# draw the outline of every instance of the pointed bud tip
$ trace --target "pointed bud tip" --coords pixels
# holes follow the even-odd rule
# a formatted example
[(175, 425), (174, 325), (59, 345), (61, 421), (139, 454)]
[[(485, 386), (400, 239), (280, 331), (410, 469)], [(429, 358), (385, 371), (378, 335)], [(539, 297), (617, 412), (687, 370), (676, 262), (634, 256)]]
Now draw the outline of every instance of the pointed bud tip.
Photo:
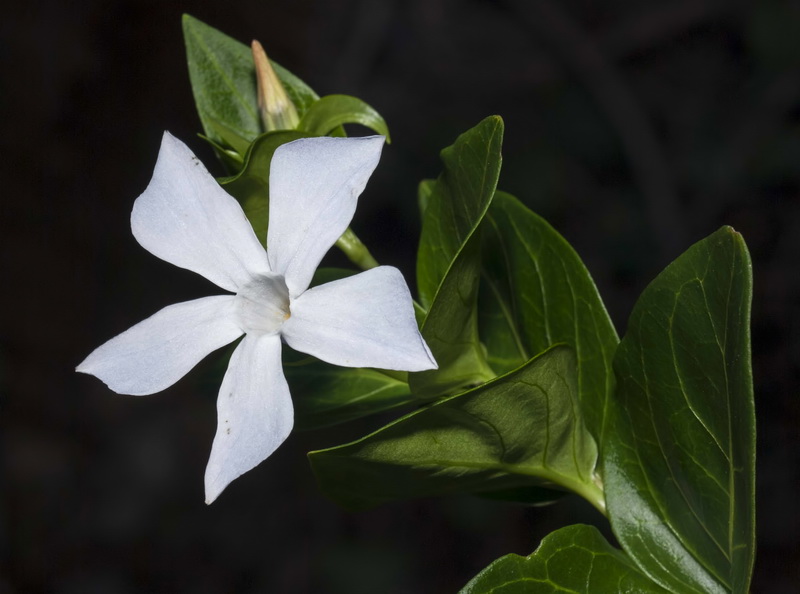
[(254, 58), (254, 59), (258, 59), (263, 56), (264, 59), (266, 59), (266, 55), (265, 51), (262, 46), (258, 40), (253, 39), (251, 42), (251, 48)]
[(257, 84), (257, 101), (263, 124), (266, 131), (286, 129), (295, 129), (300, 120), (296, 108), (289, 98), (283, 85), (274, 70), (260, 42), (253, 40), (251, 45)]

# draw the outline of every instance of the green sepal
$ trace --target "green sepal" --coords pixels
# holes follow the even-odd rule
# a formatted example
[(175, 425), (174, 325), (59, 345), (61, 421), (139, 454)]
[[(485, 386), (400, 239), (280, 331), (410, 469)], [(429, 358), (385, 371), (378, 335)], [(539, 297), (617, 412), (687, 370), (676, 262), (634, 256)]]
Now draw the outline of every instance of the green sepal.
[(602, 511), (604, 498), (592, 475), (598, 453), (594, 440), (584, 427), (578, 402), (575, 355), (567, 346), (557, 346), (528, 362), (517, 370), (464, 393), (442, 400), (408, 415), (355, 442), (309, 454), (309, 459), (322, 491), (339, 504), (350, 509), (364, 509), (394, 500), (459, 492), (475, 493), (529, 486), (569, 490), (581, 494)]
[(613, 363), (618, 383), (618, 412), (604, 448), (603, 465), (610, 520), (619, 542), (645, 573), (670, 591), (693, 593), (746, 593), (749, 589), (755, 550), (755, 427), (749, 331), (752, 278), (750, 259), (743, 238), (730, 227), (724, 227), (684, 252), (645, 289), (635, 306)]
[(640, 572), (625, 554), (611, 546), (595, 527), (584, 525), (573, 525), (554, 531), (542, 540), (540, 546), (528, 557), (510, 554), (496, 560), (479, 573), (461, 590), (459, 594), (552, 594), (560, 592), (574, 594), (667, 594), (667, 592)]
[(388, 127), (382, 116), (372, 107), (363, 101), (355, 97), (346, 95), (327, 95), (312, 104), (306, 112), (298, 125), (298, 129), (307, 132), (312, 135), (319, 136), (327, 135), (345, 124), (360, 124), (387, 138), (385, 142), (390, 143), (390, 137)]

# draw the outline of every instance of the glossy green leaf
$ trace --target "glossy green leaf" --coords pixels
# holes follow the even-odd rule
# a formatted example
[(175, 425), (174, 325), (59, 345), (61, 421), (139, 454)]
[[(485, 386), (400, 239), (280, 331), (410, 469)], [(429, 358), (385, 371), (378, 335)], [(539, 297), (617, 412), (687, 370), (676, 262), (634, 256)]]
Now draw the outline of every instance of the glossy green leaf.
[(410, 403), (412, 399), (407, 383), (373, 369), (341, 368), (284, 348), (284, 372), (290, 387), (295, 406), (295, 428), (302, 430), (334, 425), (399, 407)]
[(754, 556), (754, 501), (755, 431), (749, 329), (752, 278), (748, 252), (741, 236), (726, 226), (693, 246), (663, 271), (645, 290), (633, 310), (625, 337), (621, 342), (613, 365), (618, 379), (619, 414), (604, 450), (604, 476), (611, 523), (621, 544), (645, 573), (671, 591), (692, 593), (748, 592)]
[(614, 387), (612, 360), (619, 340), (590, 274), (571, 245), (545, 221), (512, 196), (498, 190), (481, 227), (483, 237), (483, 260), (479, 311), (480, 336), (488, 351), (490, 366), (501, 374), (517, 367), (534, 355), (557, 343), (566, 343), (574, 348), (578, 361), (578, 386), (587, 426), (601, 444), (610, 396)]
[[(206, 136), (214, 142), (236, 148), (231, 142), (232, 137), (249, 145), (263, 130), (257, 104), (257, 89), (253, 60), (250, 48), (186, 13), (183, 17), (183, 31), (191, 84), (197, 109)], [(273, 67), (301, 117), (318, 97), (306, 84), (272, 60)]]
[(239, 172), (244, 162), (244, 156), (235, 150), (222, 145), (199, 133), (198, 136), (207, 142), (216, 150), (218, 155), (230, 172)]
[(626, 555), (609, 544), (596, 528), (584, 525), (573, 525), (558, 530), (545, 537), (535, 552), (525, 558), (511, 553), (493, 562), (476, 576), (461, 590), (462, 594), (663, 594), (667, 592), (640, 572)]
[(418, 189), (418, 207), (420, 214), (420, 216), (424, 218), (424, 214), (431, 197), (436, 180), (427, 179), (420, 182)]
[(378, 134), (385, 136), (387, 143), (391, 142), (388, 127), (382, 116), (372, 107), (358, 98), (346, 95), (329, 95), (323, 97), (311, 105), (299, 123), (298, 129), (316, 136), (328, 135), (337, 128), (345, 124), (359, 124), (369, 128)]
[(275, 150), (282, 144), (308, 136), (304, 132), (286, 130), (282, 131), (269, 132), (259, 136), (248, 149), (242, 169), (237, 175), (219, 180), (222, 187), (239, 201), (255, 232), (262, 245), (266, 245), (266, 239), (269, 217), (269, 180), (270, 164)]
[(445, 275), (421, 327), (421, 331), (438, 365), (438, 369), (409, 374), (409, 385), (416, 398), (425, 400), (456, 393), (485, 382), (497, 376), (487, 364), (485, 353), (479, 339), (478, 328), (477, 300), (480, 275), (480, 235), (475, 233), (462, 249)]
[(417, 260), (417, 281), (421, 305), (426, 309), (430, 307), (439, 286), (458, 253), (476, 230), (484, 216), (494, 194), (501, 166), (501, 151), (503, 132), (503, 123), (501, 118), (494, 116), (486, 119), (457, 138), (454, 144), (441, 152), (444, 168), (427, 200), (428, 204), (422, 218), (422, 228)]
[(424, 183), (420, 185), (420, 202), (424, 202), (422, 234), (418, 253), (417, 272), (422, 307), (429, 309), (420, 329), (439, 366), (436, 370), (409, 375), (409, 382), (413, 393), (423, 400), (456, 393), (497, 376), (486, 362), (485, 352), (480, 342), (477, 321), (477, 300), (480, 275), (480, 239), (479, 228), (493, 196), (501, 164), (502, 120), (492, 116), (460, 136), (453, 145), (441, 151), (444, 171), (434, 184)]
[(221, 139), (222, 147), (230, 147), (234, 152), (243, 157), (247, 152), (250, 145), (250, 141), (241, 136), (236, 132), (212, 116), (208, 116), (207, 119), (209, 124), (213, 129), (217, 137)]
[(349, 444), (308, 454), (322, 491), (342, 506), (353, 509), (368, 508), (391, 500), (438, 495), (455, 492), (483, 492), (525, 486), (541, 486), (549, 488), (566, 488), (579, 493), (602, 509), (602, 493), (594, 483), (592, 474), (597, 454), (595, 443), (584, 427), (578, 403), (574, 354), (567, 346), (552, 348), (515, 371), (469, 391), (438, 402), (412, 413), (364, 438)]

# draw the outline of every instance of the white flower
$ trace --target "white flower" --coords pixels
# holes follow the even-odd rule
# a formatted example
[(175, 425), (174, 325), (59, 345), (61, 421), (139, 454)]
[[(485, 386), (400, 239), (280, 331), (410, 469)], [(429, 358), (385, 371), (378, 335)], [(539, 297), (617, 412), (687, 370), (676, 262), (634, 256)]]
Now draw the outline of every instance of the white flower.
[(270, 170), (269, 226), (266, 250), (261, 246), (239, 203), (222, 189), (185, 144), (165, 132), (151, 183), (134, 204), (130, 223), (136, 240), (146, 249), (165, 261), (200, 274), (233, 295), (211, 296), (169, 306), (97, 348), (76, 369), (98, 377), (117, 393), (140, 395), (156, 393), (172, 385), (209, 353), (245, 335), (232, 355), (217, 400), (218, 426), (205, 476), (206, 503), (211, 503), (231, 481), (261, 463), (286, 439), (293, 425), (293, 408), (281, 361), (281, 339), (293, 348), (336, 365), (414, 371), (437, 368), (435, 362), (416, 325), (410, 293), (399, 270), (384, 265), (353, 276), (308, 289), (317, 265), (352, 220), (358, 198), (379, 160), (384, 137), (302, 139), (281, 146), (275, 151)]

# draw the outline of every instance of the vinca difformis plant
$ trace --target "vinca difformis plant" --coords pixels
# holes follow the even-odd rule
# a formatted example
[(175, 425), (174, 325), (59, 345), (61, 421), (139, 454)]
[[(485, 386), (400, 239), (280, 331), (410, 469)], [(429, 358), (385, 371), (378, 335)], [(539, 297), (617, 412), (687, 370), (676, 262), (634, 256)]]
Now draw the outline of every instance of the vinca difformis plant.
[[(341, 95), (322, 96), (268, 58), (257, 42), (250, 48), (187, 15), (183, 22), (191, 82), (205, 137), (231, 174), (215, 181), (184, 144), (165, 134), (152, 182), (134, 204), (132, 227), (136, 239), (156, 256), (199, 273), (232, 294), (170, 306), (98, 348), (78, 367), (122, 393), (147, 394), (167, 388), (211, 351), (244, 335), (232, 356), (218, 397), (218, 427), (205, 480), (209, 503), (234, 479), (273, 453), (294, 426), (309, 429), (403, 408), (406, 414), (358, 440), (308, 454), (321, 491), (347, 509), (358, 510), (401, 499), (465, 492), (537, 506), (552, 502), (568, 491), (582, 496), (607, 518), (618, 542), (611, 544), (595, 528), (576, 524), (552, 532), (527, 558), (511, 554), (496, 560), (465, 585), (462, 593), (615, 592), (748, 593), (755, 552), (755, 429), (749, 331), (752, 272), (744, 240), (726, 226), (690, 247), (651, 282), (634, 306), (625, 336), (619, 339), (587, 269), (564, 238), (516, 198), (498, 189), (504, 122), (498, 117), (487, 117), (442, 151), (440, 177), (420, 183), (418, 199), (422, 225), (417, 260), (415, 301), (398, 270), (378, 265), (348, 224), (390, 131), (377, 111), (357, 98)], [(362, 272), (316, 267), (334, 242)], [(348, 140), (342, 125), (358, 123), (380, 135)]]

